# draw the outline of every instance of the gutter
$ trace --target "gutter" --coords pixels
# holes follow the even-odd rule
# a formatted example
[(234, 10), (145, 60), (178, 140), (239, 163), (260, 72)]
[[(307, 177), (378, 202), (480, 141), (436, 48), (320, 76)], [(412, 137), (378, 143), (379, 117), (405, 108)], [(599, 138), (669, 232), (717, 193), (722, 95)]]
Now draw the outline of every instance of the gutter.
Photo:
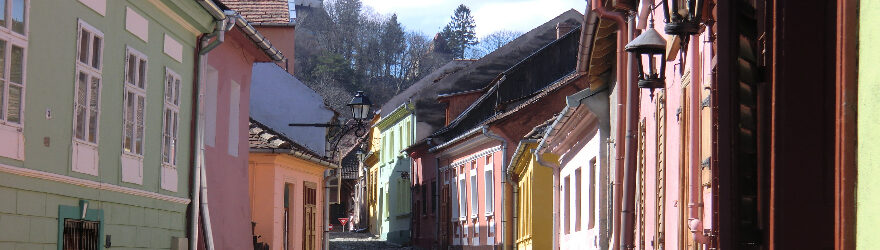
[[(199, 233), (199, 214), (203, 220), (201, 224), (204, 229), (205, 246), (206, 250), (214, 250), (213, 236), (207, 198), (207, 182), (205, 166), (204, 124), (205, 120), (203, 97), (205, 93), (200, 83), (204, 78), (204, 70), (207, 64), (207, 54), (225, 41), (225, 32), (231, 29), (233, 24), (246, 25), (242, 30), (249, 37), (256, 42), (255, 37), (264, 43), (257, 43), (269, 57), (276, 61), (286, 60), (282, 54), (276, 49), (260, 34), (239, 15), (232, 11), (223, 11), (211, 0), (195, 0), (216, 20), (214, 32), (207, 34), (202, 34), (199, 38), (196, 50), (197, 60), (196, 76), (194, 80), (194, 86), (198, 91), (194, 92), (194, 97), (196, 103), (192, 128), (196, 128), (194, 148), (195, 152), (191, 171), (192, 181), (191, 195), (192, 199), (192, 208), (190, 212), (190, 229), (189, 249), (197, 249)], [(211, 38), (215, 40), (208, 43)]]
[[(597, 12), (601, 18), (609, 19), (616, 23), (618, 28), (617, 41), (617, 77), (616, 82), (619, 92), (618, 91), (619, 98), (618, 117), (625, 115), (621, 107), (627, 104), (623, 102), (624, 98), (623, 92), (627, 89), (627, 83), (626, 72), (622, 69), (626, 68), (626, 63), (623, 56), (625, 43), (627, 44), (627, 37), (623, 30), (626, 25), (623, 14), (606, 9), (601, 0), (591, 0), (592, 10)], [(623, 231), (620, 222), (620, 217), (615, 215), (620, 211), (620, 202), (622, 195), (620, 188), (616, 188), (612, 187), (614, 196), (613, 201), (612, 217), (613, 223), (613, 230)], [(622, 185), (623, 180), (623, 167), (621, 151), (623, 151), (620, 143), (615, 143), (615, 147), (617, 162), (616, 166), (614, 186)], [(612, 233), (612, 246), (620, 245), (620, 233)], [(618, 129), (616, 142), (624, 141), (622, 131)], [(624, 127), (623, 119), (618, 119), (617, 128)]]
[[(519, 141), (519, 145), (511, 158), (511, 161), (506, 168), (504, 172), (506, 178), (510, 178), (513, 174), (513, 170), (515, 167), (513, 160), (519, 158), (524, 152), (524, 144), (529, 143), (538, 143), (539, 141), (535, 139), (524, 139)], [(517, 198), (518, 196), (518, 186), (514, 185), (511, 180), (511, 184), (513, 193), (513, 204), (512, 202), (513, 210), (512, 219), (514, 222), (511, 231), (515, 233), (517, 230), (515, 221), (516, 222), (518, 218), (516, 213), (518, 206)], [(555, 231), (557, 230), (554, 224), (554, 238), (556, 238)], [(516, 235), (513, 236), (514, 243), (516, 243)], [(556, 220), (555, 213), (554, 215), (554, 220)], [(502, 218), (503, 216), (503, 209), (502, 207)], [(553, 249), (557, 249), (554, 245)], [(503, 194), (506, 192), (502, 192), (502, 196)]]
[(280, 62), (286, 60), (285, 56), (277, 49), (272, 44), (238, 13), (230, 10), (225, 11), (220, 9), (219, 7), (210, 0), (195, 0), (218, 21), (225, 20), (228, 18), (234, 19), (235, 25), (239, 27), (245, 35), (249, 38), (275, 62)]
[(456, 137), (449, 141), (436, 146), (432, 148), (428, 149), (428, 152), (434, 153), (460, 141), (473, 135), (482, 130), (485, 125), (483, 126), (477, 127), (457, 137)]
[[(627, 106), (628, 110), (626, 116), (625, 156), (624, 173), (622, 209), (621, 214), (621, 235), (623, 239), (620, 243), (620, 249), (634, 249), (635, 207), (635, 198), (637, 162), (637, 150), (636, 131), (640, 114), (639, 106), (640, 100), (640, 89), (636, 87), (636, 77), (634, 64), (634, 55), (628, 53), (626, 70), (628, 87), (627, 90)], [(636, 33), (634, 15), (629, 15), (628, 29), (629, 41), (633, 40)]]
[[(502, 137), (491, 132), (488, 125), (483, 125), (481, 130), (486, 137), (500, 141), (502, 144), (502, 149), (501, 166), (505, 166), (505, 159), (507, 155), (508, 147), (507, 141)], [(501, 214), (502, 222), (499, 231), (501, 234), (502, 244), (509, 241), (504, 241), (505, 234), (504, 229), (506, 228), (505, 224), (507, 223), (506, 218), (504, 212), (505, 211), (504, 206), (506, 202), (506, 192), (502, 190)], [(502, 188), (506, 184), (511, 185), (508, 174), (504, 174), (502, 181)]]

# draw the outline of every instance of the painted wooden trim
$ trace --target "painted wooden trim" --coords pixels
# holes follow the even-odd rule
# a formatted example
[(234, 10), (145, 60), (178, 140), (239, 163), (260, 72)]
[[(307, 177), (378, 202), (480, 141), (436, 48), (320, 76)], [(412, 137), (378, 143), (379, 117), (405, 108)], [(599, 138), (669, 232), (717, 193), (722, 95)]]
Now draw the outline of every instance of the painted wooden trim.
[(68, 176), (51, 173), (24, 168), (0, 164), (0, 172), (8, 173), (28, 177), (52, 181), (95, 189), (115, 192), (165, 201), (182, 204), (188, 204), (192, 201), (190, 199), (177, 197), (131, 188), (110, 184), (81, 179)]
[(475, 154), (468, 157), (467, 158), (456, 161), (449, 165), (449, 167), (455, 168), (469, 162), (483, 157), (499, 151), (501, 150), (501, 146), (496, 146), (480, 151)]

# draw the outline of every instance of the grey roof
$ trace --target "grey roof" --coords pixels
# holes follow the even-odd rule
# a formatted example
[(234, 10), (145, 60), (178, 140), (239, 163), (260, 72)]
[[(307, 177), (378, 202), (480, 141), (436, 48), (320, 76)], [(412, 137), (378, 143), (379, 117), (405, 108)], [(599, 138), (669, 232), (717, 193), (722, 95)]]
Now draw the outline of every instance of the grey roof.
[(487, 88), (494, 79), (504, 72), (517, 64), (548, 44), (556, 40), (556, 24), (565, 23), (576, 25), (580, 25), (584, 16), (576, 10), (571, 9), (535, 28), (489, 54), (472, 63), (466, 67), (432, 84), (430, 88), (421, 87), (417, 93), (404, 97), (393, 97), (382, 109), (382, 113), (394, 111), (384, 108), (394, 109), (406, 100), (412, 99), (415, 104), (417, 124), (416, 141), (423, 139), (445, 125), (445, 105), (436, 101), (437, 95)]
[(464, 68), (474, 62), (476, 60), (453, 60), (424, 77), (400, 93), (391, 98), (386, 103), (382, 105), (379, 111), (380, 117), (384, 117), (393, 112), (398, 107), (405, 102), (409, 100), (414, 96), (418, 95), (425, 87), (432, 86), (437, 82), (450, 75)]

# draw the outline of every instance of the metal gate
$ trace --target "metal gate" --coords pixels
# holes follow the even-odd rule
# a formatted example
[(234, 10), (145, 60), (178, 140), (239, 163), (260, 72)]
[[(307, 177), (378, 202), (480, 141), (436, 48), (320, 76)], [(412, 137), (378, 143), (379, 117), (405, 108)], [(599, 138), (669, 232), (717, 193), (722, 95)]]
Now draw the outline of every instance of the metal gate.
[(80, 220), (70, 219), (64, 219), (63, 242), (63, 250), (97, 250), (99, 246), (99, 222), (97, 221)]

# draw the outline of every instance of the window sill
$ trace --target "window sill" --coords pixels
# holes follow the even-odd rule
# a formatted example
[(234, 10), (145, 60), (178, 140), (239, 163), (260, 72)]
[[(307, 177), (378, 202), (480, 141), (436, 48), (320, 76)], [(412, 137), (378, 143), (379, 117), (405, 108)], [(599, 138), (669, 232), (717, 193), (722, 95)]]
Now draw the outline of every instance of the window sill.
[(144, 156), (135, 153), (124, 151), (122, 152), (123, 156), (127, 157), (136, 158), (142, 161), (143, 161)]
[(488, 212), (483, 215), (486, 217), (490, 217), (494, 216), (494, 212)]
[(478, 218), (478, 214), (473, 214), (469, 217), (472, 219), (477, 219)]

